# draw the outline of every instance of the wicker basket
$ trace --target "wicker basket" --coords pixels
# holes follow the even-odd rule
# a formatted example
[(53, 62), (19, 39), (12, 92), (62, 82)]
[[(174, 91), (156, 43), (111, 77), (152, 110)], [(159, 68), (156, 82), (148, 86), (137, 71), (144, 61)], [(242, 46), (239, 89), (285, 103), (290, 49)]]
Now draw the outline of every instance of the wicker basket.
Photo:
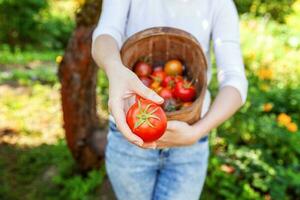
[(196, 38), (195, 38), (190, 34), (182, 30), (168, 27), (155, 27), (139, 32), (128, 38), (122, 47), (121, 52), (121, 57), (124, 65), (131, 69), (140, 58), (146, 57), (150, 64), (155, 65), (159, 65), (171, 59), (180, 59), (186, 67), (186, 74), (190, 80), (194, 80), (197, 92), (197, 97), (191, 106), (175, 111), (166, 113), (168, 120), (180, 120), (192, 124), (200, 119), (202, 106), (207, 86), (207, 63), (204, 54), (200, 45)]

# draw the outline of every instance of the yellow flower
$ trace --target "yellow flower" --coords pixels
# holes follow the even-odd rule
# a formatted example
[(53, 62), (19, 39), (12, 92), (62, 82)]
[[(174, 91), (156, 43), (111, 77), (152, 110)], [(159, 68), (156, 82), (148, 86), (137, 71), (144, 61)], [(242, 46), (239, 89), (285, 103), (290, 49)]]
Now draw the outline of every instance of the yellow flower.
[(271, 103), (265, 103), (263, 106), (263, 111), (266, 112), (270, 112), (272, 110), (273, 106), (273, 104)]
[(272, 69), (268, 68), (261, 68), (258, 72), (258, 77), (262, 80), (270, 80), (272, 79), (274, 74)]
[(56, 59), (56, 63), (60, 64), (62, 62), (63, 58), (62, 56), (57, 56)]
[(278, 123), (281, 125), (287, 126), (290, 122), (291, 124), (291, 117), (284, 113), (281, 113), (277, 118)]
[(298, 131), (298, 127), (296, 123), (291, 122), (286, 125), (286, 126), (289, 131), (294, 133)]

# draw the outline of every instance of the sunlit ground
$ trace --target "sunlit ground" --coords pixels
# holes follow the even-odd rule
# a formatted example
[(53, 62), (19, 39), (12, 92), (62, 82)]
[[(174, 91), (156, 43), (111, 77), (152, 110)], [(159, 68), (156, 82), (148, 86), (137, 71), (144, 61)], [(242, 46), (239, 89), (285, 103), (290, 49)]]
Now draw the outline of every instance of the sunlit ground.
[(0, 110), (1, 114), (0, 119), (0, 129), (2, 133), (2, 142), (12, 144), (35, 146), (39, 145), (43, 143), (48, 144), (56, 143), (58, 138), (62, 138), (63, 137), (61, 108), (58, 87), (51, 87), (37, 84), (31, 87), (18, 86), (4, 85), (0, 86), (0, 93), (5, 95), (1, 95), (0, 106)]
[[(64, 140), (63, 124), (60, 97), (60, 86), (56, 75), (60, 52), (53, 52), (44, 54), (36, 53), (21, 54), (15, 59), (7, 59), (0, 64), (1, 73), (0, 74), (0, 180), (1, 184), (0, 193), (0, 199), (72, 199), (85, 198), (89, 192), (93, 191), (93, 195), (98, 197), (106, 194), (100, 186), (104, 175), (104, 171), (93, 171), (89, 173), (88, 178), (81, 177), (78, 172)], [(98, 103), (98, 112), (101, 117), (107, 117), (107, 113), (101, 105), (102, 99), (99, 96)]]

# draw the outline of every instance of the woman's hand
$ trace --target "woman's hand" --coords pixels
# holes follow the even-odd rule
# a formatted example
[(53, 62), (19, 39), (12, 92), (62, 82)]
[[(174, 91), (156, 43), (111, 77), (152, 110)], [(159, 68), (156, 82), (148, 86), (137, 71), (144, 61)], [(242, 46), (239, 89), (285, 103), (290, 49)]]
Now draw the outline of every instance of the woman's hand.
[(156, 144), (156, 148), (167, 148), (174, 147), (187, 146), (195, 144), (200, 138), (204, 136), (204, 133), (203, 136), (202, 136), (195, 126), (187, 124), (187, 123), (179, 121), (169, 121), (167, 125), (167, 129), (165, 133), (159, 140), (155, 142)]
[(154, 144), (144, 144), (142, 139), (136, 135), (132, 133), (126, 122), (126, 112), (137, 94), (158, 104), (163, 103), (163, 99), (153, 91), (145, 86), (133, 72), (123, 65), (121, 59), (117, 43), (115, 39), (109, 35), (104, 34), (98, 37), (93, 44), (92, 49), (92, 56), (96, 63), (104, 69), (108, 77), (109, 81), (109, 107), (110, 111), (114, 118), (116, 122), (117, 127), (128, 141), (137, 145), (143, 148), (152, 147), (150, 146)]
[(152, 90), (146, 87), (133, 72), (118, 62), (116, 62), (107, 69), (107, 73), (109, 81), (109, 103), (108, 103), (110, 111), (114, 118), (117, 126), (124, 136), (128, 141), (143, 148), (153, 147), (153, 143), (144, 144), (142, 139), (136, 135), (132, 133), (126, 122), (126, 113), (130, 106), (134, 103), (136, 94), (137, 94), (158, 104), (163, 103), (163, 99)]
[(216, 98), (208, 112), (203, 116), (201, 120), (192, 125), (188, 125), (187, 123), (178, 121), (169, 121), (168, 124), (167, 130), (163, 136), (156, 142), (156, 148), (164, 148), (184, 146), (192, 145), (209, 133), (213, 129), (217, 127), (235, 113), (242, 104), (242, 100), (238, 90), (230, 86), (224, 86), (219, 92)]

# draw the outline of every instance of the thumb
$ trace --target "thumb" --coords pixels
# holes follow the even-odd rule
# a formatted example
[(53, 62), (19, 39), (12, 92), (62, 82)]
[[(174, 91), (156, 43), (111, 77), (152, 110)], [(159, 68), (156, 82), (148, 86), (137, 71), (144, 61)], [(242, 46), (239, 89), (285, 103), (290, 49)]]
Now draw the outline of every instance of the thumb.
[(137, 81), (136, 85), (134, 89), (135, 94), (136, 93), (145, 99), (147, 99), (153, 101), (154, 103), (161, 104), (164, 102), (164, 99), (161, 97), (155, 92), (149, 88), (144, 85), (141, 81)]

